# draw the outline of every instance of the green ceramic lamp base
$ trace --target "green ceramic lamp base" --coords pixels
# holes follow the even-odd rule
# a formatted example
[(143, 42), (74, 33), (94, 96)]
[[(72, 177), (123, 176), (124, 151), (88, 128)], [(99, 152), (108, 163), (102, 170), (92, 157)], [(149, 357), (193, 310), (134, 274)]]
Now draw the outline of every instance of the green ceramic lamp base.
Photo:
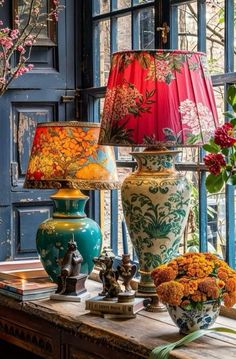
[(58, 277), (61, 269), (60, 264), (67, 250), (69, 240), (74, 239), (77, 245), (77, 247), (83, 258), (81, 269), (82, 273), (88, 274), (92, 271), (94, 264), (92, 259), (100, 254), (102, 243), (102, 235), (99, 225), (94, 221), (86, 216), (84, 209), (86, 203), (89, 197), (84, 195), (80, 190), (70, 189), (60, 189), (53, 195), (51, 197), (54, 203), (54, 210), (52, 218), (48, 219), (41, 224), (37, 232), (36, 241), (36, 247), (42, 263), (46, 271), (53, 281), (58, 283)]

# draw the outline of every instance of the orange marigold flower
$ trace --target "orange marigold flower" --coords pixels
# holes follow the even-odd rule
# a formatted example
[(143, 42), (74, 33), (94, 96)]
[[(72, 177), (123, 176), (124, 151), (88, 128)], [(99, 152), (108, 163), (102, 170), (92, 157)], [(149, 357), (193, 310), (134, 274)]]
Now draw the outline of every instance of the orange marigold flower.
[(184, 289), (183, 285), (175, 281), (169, 281), (171, 282), (167, 282), (163, 283), (157, 287), (157, 293), (163, 303), (167, 303), (171, 305), (178, 305), (180, 304), (184, 294)]
[(151, 274), (151, 275), (153, 279), (156, 286), (157, 286), (162, 283), (167, 282), (168, 282), (175, 279), (177, 275), (177, 271), (176, 271), (170, 266), (162, 265), (153, 270)]
[(236, 292), (232, 292), (230, 293), (224, 293), (223, 296), (224, 305), (229, 308), (230, 307), (231, 307), (236, 304)]
[(215, 278), (211, 278), (207, 277), (209, 278), (205, 278), (198, 284), (198, 288), (201, 292), (206, 294), (208, 298), (213, 299), (218, 299), (221, 294), (221, 292), (218, 286)]
[(194, 302), (202, 302), (213, 299), (224, 299), (225, 305), (230, 307), (236, 303), (236, 271), (229, 267), (228, 264), (214, 255), (209, 253), (188, 253), (175, 258), (167, 264), (161, 265), (152, 272), (152, 277), (157, 288), (157, 292), (163, 302), (168, 304), (185, 306)]
[(207, 298), (206, 294), (202, 293), (202, 292), (198, 290), (191, 296), (191, 300), (195, 302), (202, 302), (207, 300)]
[(228, 280), (229, 276), (229, 272), (227, 268), (220, 267), (218, 270), (218, 273), (217, 274), (219, 279), (223, 280), (225, 282)]
[(184, 287), (184, 296), (188, 297), (186, 296), (193, 294), (198, 288), (198, 280), (192, 280), (185, 277), (179, 279), (179, 283), (181, 283)]
[(236, 291), (236, 277), (232, 277), (234, 278), (230, 278), (226, 281), (225, 286), (226, 290), (230, 292), (232, 292)]

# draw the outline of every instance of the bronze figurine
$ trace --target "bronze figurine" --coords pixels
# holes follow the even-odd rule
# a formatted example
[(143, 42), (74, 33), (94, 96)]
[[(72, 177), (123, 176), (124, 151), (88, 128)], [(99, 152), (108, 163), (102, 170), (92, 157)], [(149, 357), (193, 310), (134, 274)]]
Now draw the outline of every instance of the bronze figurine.
[(118, 271), (113, 269), (113, 259), (115, 256), (109, 247), (105, 247), (100, 256), (98, 257), (94, 257), (93, 261), (97, 265), (101, 267), (101, 269), (99, 273), (99, 276), (101, 280), (103, 285), (103, 289), (101, 293), (98, 294), (105, 297), (105, 299), (116, 298), (121, 291), (121, 288), (118, 282), (117, 282), (119, 275)]
[(136, 265), (131, 263), (130, 258), (130, 254), (123, 254), (122, 256), (122, 260), (121, 265), (119, 265), (117, 266), (117, 270), (119, 274), (119, 276), (123, 279), (123, 283), (125, 288), (125, 292), (130, 292), (132, 289), (130, 285), (131, 280), (134, 276), (136, 272), (137, 268), (137, 266)]
[(61, 264), (61, 273), (58, 279), (58, 288), (55, 294), (68, 295), (73, 295), (75, 296), (86, 292), (84, 285), (85, 279), (86, 281), (87, 275), (85, 274), (80, 274), (81, 264), (83, 260), (82, 256), (77, 248), (76, 242), (72, 238), (72, 240), (68, 242), (68, 248), (65, 254)]

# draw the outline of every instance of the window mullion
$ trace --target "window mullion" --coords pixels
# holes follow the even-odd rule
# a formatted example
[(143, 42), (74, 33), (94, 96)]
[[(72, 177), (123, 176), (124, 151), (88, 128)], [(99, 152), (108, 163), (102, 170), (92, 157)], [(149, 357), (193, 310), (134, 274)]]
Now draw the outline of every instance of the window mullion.
[(235, 71), (234, 70), (234, 0), (225, 0), (225, 71), (226, 73)]
[(116, 51), (117, 51), (117, 17), (112, 17), (111, 20), (111, 34), (110, 38), (111, 44), (111, 54)]
[(205, 182), (206, 180), (206, 173), (202, 171), (199, 175), (199, 232), (200, 242), (199, 244), (201, 253), (202, 252), (206, 252), (208, 248), (207, 247), (207, 194)]
[[(235, 194), (234, 187), (226, 185), (226, 199), (225, 203), (226, 207), (225, 211), (226, 215), (226, 260), (230, 266), (235, 267), (235, 206), (233, 198)], [(234, 68), (234, 15), (234, 0), (225, 0), (225, 73), (233, 72)], [(227, 106), (225, 110), (228, 110)]]
[(201, 0), (199, 1), (198, 2), (198, 20), (197, 18), (198, 24), (198, 51), (206, 52), (206, 5), (205, 0)]
[(171, 44), (170, 48), (173, 49), (177, 49), (178, 47), (178, 7), (176, 6), (171, 6), (170, 15), (171, 20), (170, 25), (170, 38)]

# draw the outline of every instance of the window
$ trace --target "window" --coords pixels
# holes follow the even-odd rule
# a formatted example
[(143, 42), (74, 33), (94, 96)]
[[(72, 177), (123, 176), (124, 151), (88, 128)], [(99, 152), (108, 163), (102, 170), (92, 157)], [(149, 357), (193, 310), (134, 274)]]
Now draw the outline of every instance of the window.
[[(128, 0), (94, 0), (84, 2), (86, 14), (91, 18), (91, 31), (87, 32), (84, 41), (84, 83), (81, 92), (82, 105), (81, 114), (90, 121), (99, 122), (102, 114), (106, 83), (109, 73), (111, 54), (116, 51), (127, 49), (177, 48), (186, 50), (207, 52), (208, 60), (213, 82), (215, 95), (220, 121), (224, 121), (223, 115), (227, 86), (236, 80), (234, 71), (235, 55), (234, 15), (236, 10), (236, 0), (227, 1), (221, 0), (176, 1)], [(188, 233), (183, 240), (182, 249), (186, 250), (190, 246), (199, 246), (201, 251), (213, 250), (225, 257), (231, 266), (235, 267), (234, 238), (235, 228), (234, 191), (232, 187), (226, 186), (224, 192), (213, 196), (208, 195), (205, 188), (205, 179), (206, 175), (202, 162), (203, 150), (184, 149), (177, 165), (178, 169), (185, 172), (191, 179), (194, 185), (192, 197), (192, 222), (190, 215)], [(100, 194), (100, 214), (101, 224), (105, 234), (105, 244), (111, 244), (116, 255), (123, 253), (123, 246), (128, 235), (124, 224), (121, 204), (118, 190)], [(120, 178), (133, 168), (134, 164), (129, 154), (129, 149), (119, 149), (117, 151), (117, 162)], [(167, 44), (163, 38), (163, 23), (168, 25), (165, 30), (170, 30), (169, 34), (165, 33), (168, 39)], [(111, 218), (107, 218), (111, 211)], [(93, 47), (89, 46), (92, 42)]]
[[(203, 51), (207, 53), (209, 67), (212, 77), (217, 108), (220, 122), (223, 123), (224, 119), (223, 115), (225, 103), (226, 93), (228, 85), (235, 82), (235, 43), (234, 25), (235, 19), (236, 1), (232, 0), (227, 1), (221, 0), (208, 0), (203, 1), (171, 1), (170, 11), (171, 19), (171, 47), (196, 51)], [(226, 186), (223, 192), (217, 195), (210, 195), (206, 193), (204, 184), (206, 174), (200, 170), (200, 165), (196, 180), (197, 186), (200, 192), (199, 201), (199, 226), (200, 248), (204, 251), (212, 249), (212, 245), (219, 254), (226, 258), (230, 265), (235, 267), (235, 245), (234, 241), (235, 233), (235, 221), (234, 197), (234, 189), (230, 186)], [(188, 165), (183, 163), (179, 168), (188, 170)], [(202, 152), (198, 155), (200, 163), (201, 162)]]

